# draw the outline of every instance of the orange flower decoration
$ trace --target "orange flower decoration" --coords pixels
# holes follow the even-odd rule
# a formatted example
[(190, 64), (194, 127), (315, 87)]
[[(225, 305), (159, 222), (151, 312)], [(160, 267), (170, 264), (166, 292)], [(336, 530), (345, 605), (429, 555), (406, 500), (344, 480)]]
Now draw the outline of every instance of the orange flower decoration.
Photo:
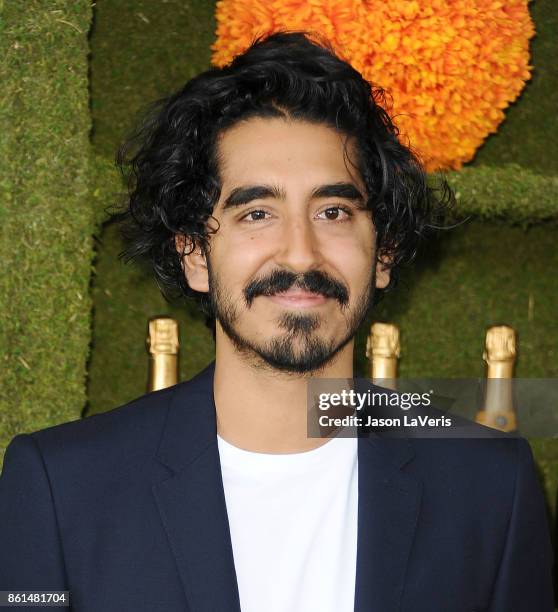
[(504, 118), (504, 109), (517, 98), (530, 74), (529, 55), (529, 39), (536, 33), (528, 11), (527, 0), (220, 0), (216, 3), (217, 40), (213, 46), (212, 63), (222, 67), (247, 48), (256, 36), (280, 30), (304, 30), (325, 35), (341, 57), (347, 60), (369, 81), (382, 86), (392, 97), (388, 111), (403, 135), (407, 137), (429, 171), (436, 169), (458, 169), (469, 160), (488, 135), (495, 132)]

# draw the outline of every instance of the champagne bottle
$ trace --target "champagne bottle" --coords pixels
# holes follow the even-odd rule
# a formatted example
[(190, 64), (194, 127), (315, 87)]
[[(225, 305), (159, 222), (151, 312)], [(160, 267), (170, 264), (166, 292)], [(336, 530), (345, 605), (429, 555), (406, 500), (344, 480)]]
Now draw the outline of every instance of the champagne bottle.
[(376, 322), (371, 327), (370, 333), (367, 339), (366, 348), (366, 356), (371, 362), (371, 377), (374, 383), (386, 388), (396, 390), (397, 366), (400, 353), (400, 339), (399, 328), (394, 324)]
[(514, 329), (508, 326), (502, 325), (489, 328), (486, 335), (486, 346), (483, 357), (487, 365), (487, 372), (486, 389), (483, 408), (477, 413), (476, 421), (484, 425), (507, 432), (517, 430), (517, 423), (516, 414), (513, 403), (513, 374), (516, 357), (516, 335)]
[(178, 324), (176, 320), (164, 317), (157, 317), (150, 320), (148, 326), (148, 336), (146, 342), (149, 356), (148, 392), (160, 390), (178, 383), (178, 352), (179, 348), (178, 331)]

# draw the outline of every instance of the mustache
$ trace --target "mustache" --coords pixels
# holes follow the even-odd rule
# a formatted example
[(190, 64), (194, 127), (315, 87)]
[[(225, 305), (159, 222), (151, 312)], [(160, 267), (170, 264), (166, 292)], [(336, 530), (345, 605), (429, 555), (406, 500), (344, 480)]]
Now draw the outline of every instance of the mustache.
[(342, 306), (347, 306), (349, 299), (349, 294), (348, 290), (344, 284), (323, 272), (317, 271), (312, 271), (301, 274), (296, 274), (286, 270), (276, 270), (268, 276), (260, 279), (256, 279), (249, 283), (244, 291), (244, 296), (248, 305), (251, 306), (254, 298), (258, 296), (268, 296), (287, 291), (293, 287), (306, 291), (322, 295), (325, 297), (336, 299)]

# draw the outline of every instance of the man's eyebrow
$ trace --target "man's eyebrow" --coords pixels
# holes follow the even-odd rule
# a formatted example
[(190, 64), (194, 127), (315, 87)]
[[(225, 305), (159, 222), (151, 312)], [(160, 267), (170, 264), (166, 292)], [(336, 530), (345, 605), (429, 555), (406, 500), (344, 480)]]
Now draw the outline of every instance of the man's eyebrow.
[(329, 198), (334, 197), (355, 201), (359, 201), (364, 205), (365, 198), (358, 188), (352, 183), (336, 183), (334, 184), (327, 184), (316, 188), (312, 193), (312, 198)]
[(248, 186), (241, 186), (234, 189), (231, 192), (225, 200), (223, 206), (223, 210), (247, 204), (254, 200), (271, 198), (280, 199), (285, 199), (285, 195), (284, 191), (277, 187), (268, 185), (252, 185)]

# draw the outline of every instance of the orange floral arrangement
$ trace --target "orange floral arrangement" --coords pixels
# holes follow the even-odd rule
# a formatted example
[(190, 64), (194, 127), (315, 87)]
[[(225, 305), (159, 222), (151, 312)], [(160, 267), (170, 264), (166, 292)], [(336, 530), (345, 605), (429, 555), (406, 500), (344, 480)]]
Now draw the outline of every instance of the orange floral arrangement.
[(504, 109), (517, 98), (530, 74), (529, 55), (529, 39), (536, 33), (528, 11), (528, 0), (218, 0), (216, 9), (217, 39), (212, 48), (214, 65), (223, 66), (248, 47), (256, 36), (280, 30), (304, 30), (326, 36), (341, 57), (347, 60), (369, 81), (384, 88), (391, 97), (389, 112), (400, 131), (409, 141), (428, 169), (457, 169), (474, 156), (475, 152), (489, 134), (495, 132), (504, 118)]

